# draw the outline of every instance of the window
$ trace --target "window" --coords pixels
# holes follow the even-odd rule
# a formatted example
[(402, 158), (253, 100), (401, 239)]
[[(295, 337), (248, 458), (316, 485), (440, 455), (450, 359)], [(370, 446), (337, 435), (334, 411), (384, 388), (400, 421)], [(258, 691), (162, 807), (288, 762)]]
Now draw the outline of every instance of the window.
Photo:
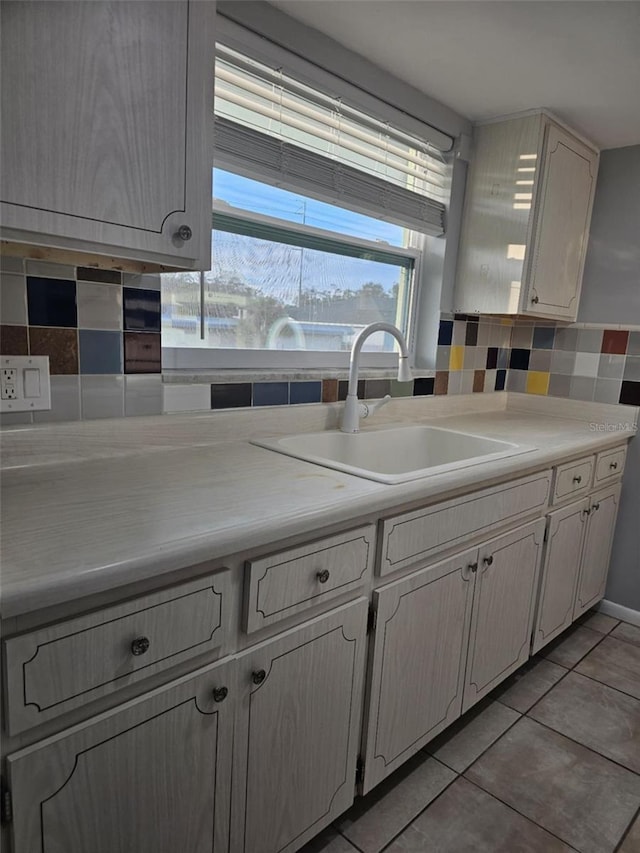
[[(356, 335), (366, 325), (383, 319), (409, 333), (420, 273), (420, 264), (425, 234), (442, 235), (450, 169), (433, 145), (414, 139), (333, 99), (225, 48), (220, 48), (216, 66), (216, 141), (213, 179), (212, 262), (208, 272), (163, 274), (163, 347), (192, 351), (192, 358), (173, 361), (178, 366), (326, 366), (345, 363), (331, 354), (348, 352)], [(365, 350), (380, 354), (374, 363), (385, 364), (396, 343), (387, 335), (369, 337)], [(203, 350), (216, 351), (209, 363)]]

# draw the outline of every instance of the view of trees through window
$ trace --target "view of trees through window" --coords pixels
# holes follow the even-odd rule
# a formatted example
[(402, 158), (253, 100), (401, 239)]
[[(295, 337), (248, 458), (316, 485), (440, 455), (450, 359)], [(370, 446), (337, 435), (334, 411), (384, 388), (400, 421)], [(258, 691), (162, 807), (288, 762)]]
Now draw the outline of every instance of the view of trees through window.
[[(217, 207), (237, 218), (223, 217), (223, 227), (213, 229), (212, 268), (203, 274), (203, 301), (200, 294), (201, 273), (163, 274), (163, 346), (349, 351), (355, 335), (370, 322), (387, 321), (404, 327), (414, 260), (392, 252), (394, 246), (402, 246), (412, 232), (390, 224), (224, 172), (222, 180), (215, 183), (216, 194), (224, 192), (224, 205)], [(381, 247), (379, 251), (324, 239), (322, 249), (314, 247), (318, 243), (297, 232), (289, 238), (282, 226), (265, 240), (261, 222), (251, 222), (250, 212), (242, 221), (236, 217), (247, 210), (290, 222), (295, 222), (365, 239)], [(368, 349), (377, 350), (392, 349), (393, 341), (387, 336), (372, 336)], [(201, 305), (205, 311), (201, 323)], [(234, 231), (234, 222), (241, 225)]]

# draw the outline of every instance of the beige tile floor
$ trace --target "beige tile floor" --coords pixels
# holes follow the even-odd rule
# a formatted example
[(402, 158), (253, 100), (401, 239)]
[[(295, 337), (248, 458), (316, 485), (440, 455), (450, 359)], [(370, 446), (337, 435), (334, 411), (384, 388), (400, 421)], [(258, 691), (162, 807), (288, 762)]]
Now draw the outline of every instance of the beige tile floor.
[(640, 853), (640, 628), (592, 612), (572, 627), (367, 796), (359, 799), (336, 823), (303, 849), (302, 853), (540, 853)]

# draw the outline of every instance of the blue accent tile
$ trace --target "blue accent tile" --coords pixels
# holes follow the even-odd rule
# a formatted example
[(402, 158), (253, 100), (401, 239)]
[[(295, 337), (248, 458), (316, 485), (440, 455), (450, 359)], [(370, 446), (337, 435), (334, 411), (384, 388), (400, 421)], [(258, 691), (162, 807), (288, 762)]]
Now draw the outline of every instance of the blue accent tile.
[(535, 326), (533, 333), (533, 344), (532, 348), (537, 349), (552, 349), (553, 347), (555, 335), (555, 327), (539, 327)]
[(453, 321), (447, 320), (441, 320), (439, 326), (438, 346), (450, 346), (452, 342), (453, 330)]
[(161, 295), (159, 291), (136, 288), (123, 287), (123, 329), (130, 331), (138, 331), (161, 332), (161, 310), (160, 299)]
[(289, 383), (285, 382), (258, 382), (253, 384), (253, 406), (288, 405), (289, 397)]
[(495, 390), (498, 391), (504, 390), (505, 386), (506, 378), (506, 370), (502, 369), (498, 369), (496, 374), (495, 385)]
[(211, 409), (217, 409), (247, 407), (251, 406), (252, 396), (252, 388), (251, 383), (215, 383), (211, 385)]
[(122, 355), (122, 334), (116, 331), (86, 330), (82, 329), (79, 333), (80, 374), (119, 374), (123, 372)]
[(509, 365), (510, 369), (524, 370), (524, 371), (528, 370), (531, 349), (512, 348)]
[(434, 393), (435, 378), (430, 378), (427, 377), (423, 378), (418, 378), (414, 380), (414, 387), (413, 392), (414, 396), (433, 395)]
[(290, 398), (289, 402), (292, 404), (315, 403), (321, 401), (322, 388), (321, 381), (300, 381), (300, 382), (290, 382)]
[(28, 324), (35, 326), (48, 326), (77, 328), (76, 282), (71, 280), (36, 277), (28, 276), (26, 280), (27, 284), (28, 318)]

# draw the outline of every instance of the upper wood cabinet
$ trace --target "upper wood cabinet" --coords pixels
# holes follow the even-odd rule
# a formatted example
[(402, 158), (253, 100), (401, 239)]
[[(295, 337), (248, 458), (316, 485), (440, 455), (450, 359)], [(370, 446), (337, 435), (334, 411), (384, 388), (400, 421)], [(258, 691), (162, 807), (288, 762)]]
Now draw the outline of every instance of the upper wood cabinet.
[(597, 152), (542, 113), (477, 127), (475, 134), (475, 150), (470, 168), (465, 201), (454, 304), (456, 311), (467, 313), (514, 314), (569, 320), (574, 320), (577, 315), (599, 156)]
[(189, 269), (210, 267), (212, 147), (215, 1), (176, 0), (161, 3), (144, 0), (99, 0), (84, 3), (55, 1), (51, 2), (2, 2), (2, 99), (0, 212), (5, 240), (137, 260), (177, 268)]

